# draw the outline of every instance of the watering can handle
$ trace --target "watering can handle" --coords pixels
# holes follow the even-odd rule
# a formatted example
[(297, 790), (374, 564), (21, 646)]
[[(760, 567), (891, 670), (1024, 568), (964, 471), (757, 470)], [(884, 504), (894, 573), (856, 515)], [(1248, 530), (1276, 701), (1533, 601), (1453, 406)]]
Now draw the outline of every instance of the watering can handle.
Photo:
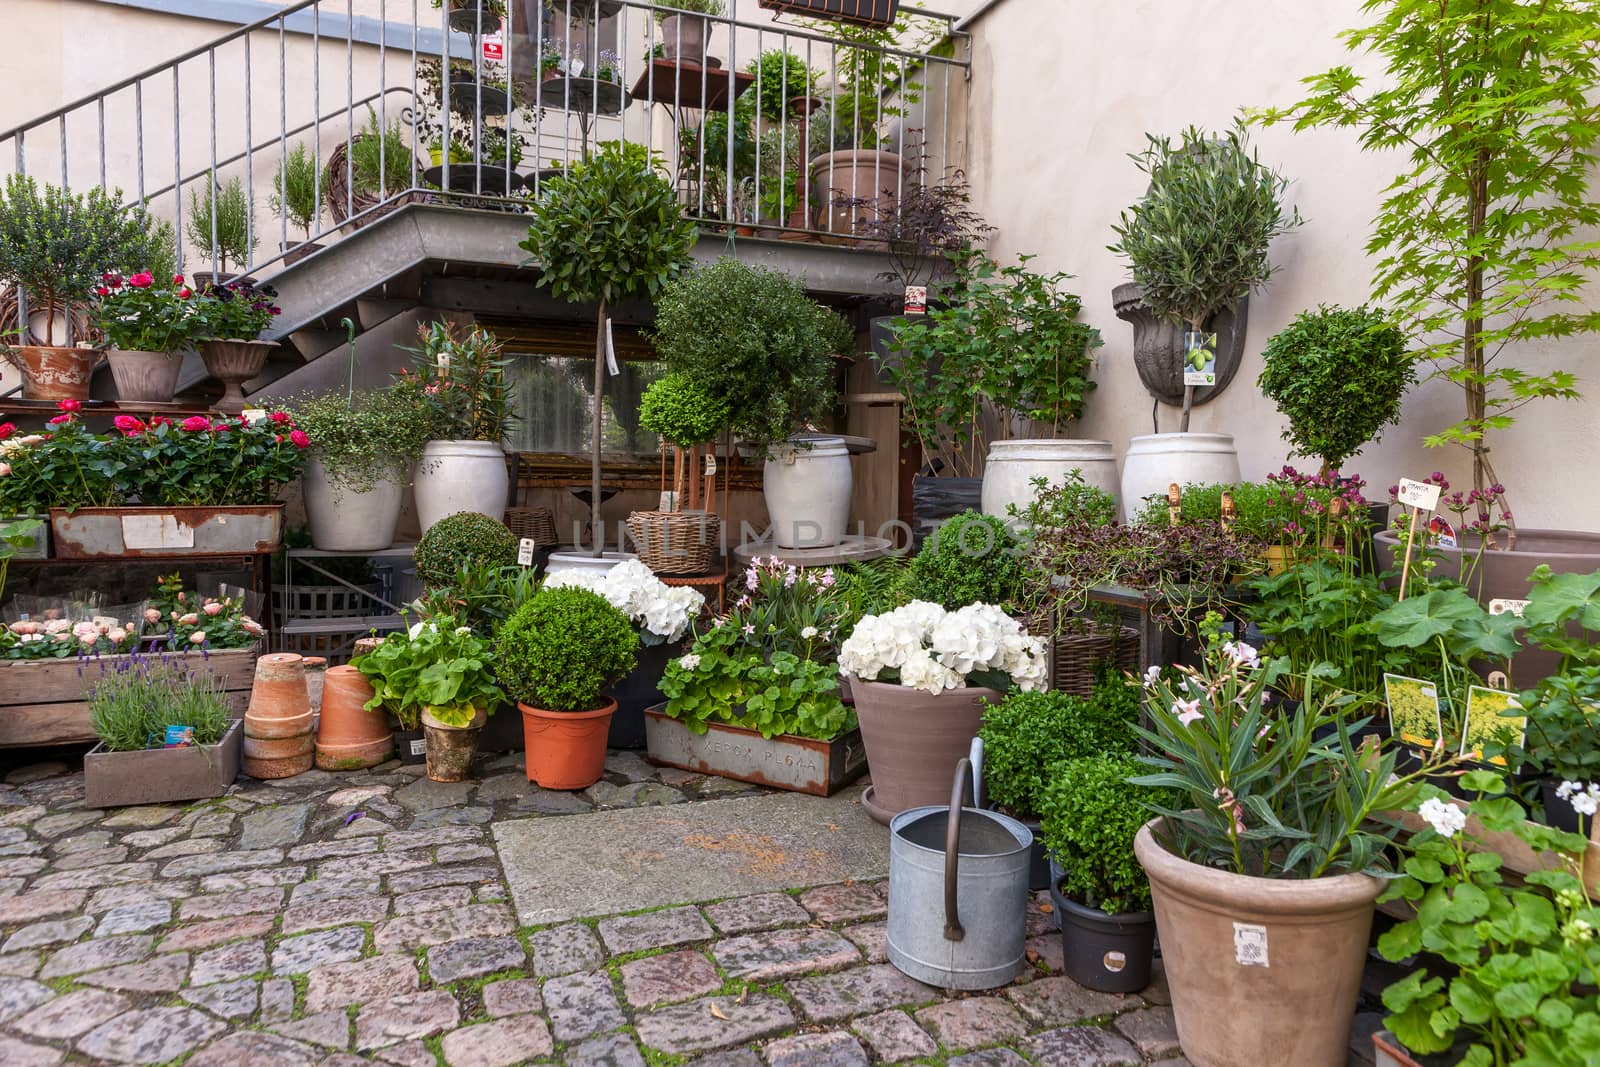
[(950, 941), (963, 941), (964, 929), (959, 920), (957, 896), (957, 889), (959, 870), (959, 839), (962, 803), (966, 783), (972, 772), (971, 760), (963, 757), (957, 764), (947, 823), (944, 878), (944, 898), (946, 923), (944, 933), (945, 938)]

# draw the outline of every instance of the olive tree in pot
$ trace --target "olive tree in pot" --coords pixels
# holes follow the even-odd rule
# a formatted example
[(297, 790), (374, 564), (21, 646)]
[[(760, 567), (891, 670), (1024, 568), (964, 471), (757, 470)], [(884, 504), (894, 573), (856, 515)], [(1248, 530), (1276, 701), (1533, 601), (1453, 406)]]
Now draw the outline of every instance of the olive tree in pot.
[(393, 545), (405, 488), (428, 440), (429, 422), (426, 411), (417, 405), (406, 386), (397, 385), (359, 395), (335, 392), (307, 396), (288, 404), (289, 413), (315, 444), (308, 457), (302, 484), (312, 545), (326, 551), (373, 551)]
[(696, 240), (696, 225), (683, 216), (674, 186), (664, 175), (660, 162), (643, 145), (612, 142), (602, 145), (590, 156), (542, 183), (540, 195), (531, 213), (528, 237), (519, 244), (542, 271), (542, 280), (557, 298), (597, 305), (592, 426), (590, 501), (593, 557), (601, 557), (605, 542), (601, 513), (601, 474), (608, 309), (632, 295), (653, 298), (688, 266), (690, 252)]
[(425, 412), (428, 422), (427, 438), (416, 471), (415, 494), (418, 517), (423, 533), (445, 516), (465, 511), (477, 512), (498, 521), (506, 512), (509, 484), (503, 441), (513, 415), (510, 388), (500, 342), (479, 325), (465, 329), (450, 323), (436, 322), (420, 327), (415, 368), (401, 374), (402, 393)]
[[(1423, 439), (1430, 446), (1456, 445), (1471, 454), (1478, 529), (1458, 537), (1459, 548), (1439, 550), (1463, 564), (1484, 544), (1490, 549), (1472, 581), (1482, 597), (1526, 598), (1528, 574), (1542, 561), (1560, 572), (1586, 573), (1600, 566), (1600, 533), (1515, 528), (1490, 449), (1494, 435), (1510, 427), (1519, 409), (1540, 398), (1576, 399), (1576, 377), (1565, 369), (1548, 369), (1548, 341), (1600, 330), (1600, 320), (1584, 294), (1600, 264), (1600, 244), (1594, 239), (1600, 208), (1591, 187), (1600, 120), (1593, 99), (1596, 65), (1593, 5), (1581, 0), (1420, 11), (1398, 0), (1371, 0), (1372, 23), (1341, 35), (1348, 49), (1381, 58), (1385, 68), (1366, 79), (1343, 65), (1308, 79), (1312, 94), (1286, 109), (1268, 111), (1266, 121), (1294, 122), (1296, 130), (1326, 126), (1358, 129), (1363, 147), (1406, 161), (1381, 200), (1368, 248), (1377, 257), (1372, 295), (1390, 307), (1437, 379), (1459, 387), (1466, 409), (1462, 420)], [(1394, 535), (1383, 534), (1378, 546), (1394, 546)]]
[[(1179, 433), (1132, 437), (1122, 475), (1122, 501), (1127, 514), (1138, 510), (1147, 496), (1165, 492), (1170, 484), (1225, 484), (1239, 481), (1238, 459), (1230, 434), (1189, 434), (1190, 417), (1198, 386), (1208, 386), (1218, 393), (1237, 364), (1219, 364), (1217, 318), (1267, 282), (1275, 270), (1268, 256), (1273, 239), (1301, 224), (1295, 208), (1285, 214), (1281, 199), (1289, 180), (1263, 164), (1249, 147), (1242, 121), (1218, 138), (1193, 127), (1184, 131), (1177, 145), (1170, 138), (1148, 135), (1147, 150), (1132, 157), (1151, 182), (1142, 199), (1124, 211), (1113, 228), (1119, 240), (1109, 248), (1127, 259), (1144, 303), (1155, 317), (1185, 328), (1182, 351), (1157, 352), (1158, 367), (1139, 361), (1140, 376), (1159, 400), (1168, 397), (1182, 367), (1182, 410)], [(1236, 360), (1243, 342), (1243, 315), (1239, 314), (1232, 330), (1230, 358)]]
[(524, 720), (527, 778), (548, 789), (577, 790), (593, 785), (603, 774), (609, 724), (618, 702), (604, 693), (634, 668), (640, 639), (629, 617), (596, 592), (578, 587), (550, 587), (537, 592), (501, 627), (496, 644), (496, 669), (511, 698), (517, 701)]
[(1398, 823), (1373, 817), (1411, 805), (1421, 789), (1414, 777), (1394, 778), (1396, 753), (1354, 748), (1349, 725), (1335, 703), (1309, 688), (1299, 714), (1282, 714), (1263, 705), (1263, 695), (1279, 672), (1275, 664), (1260, 666), (1253, 648), (1221, 637), (1220, 616), (1209, 614), (1201, 627), (1208, 644), (1201, 666), (1149, 677), (1146, 710), (1154, 729), (1136, 728), (1153, 754), (1143, 759), (1154, 771), (1131, 779), (1135, 785), (1177, 790), (1175, 803), (1146, 805), (1156, 816), (1140, 830), (1133, 847), (1148, 876), (1180, 1045), (1195, 1067), (1225, 1067), (1245, 1063), (1292, 1063), (1309, 1067), (1343, 1067), (1359, 989), (1386, 850), (1398, 832)]
[(658, 301), (655, 340), (660, 356), (673, 371), (688, 375), (729, 410), (729, 426), (743, 441), (768, 448), (763, 484), (774, 543), (781, 548), (804, 548), (840, 544), (847, 530), (852, 481), (849, 457), (841, 438), (798, 430), (829, 415), (838, 395), (835, 358), (852, 350), (853, 334), (841, 316), (810, 299), (801, 281), (783, 273), (724, 258), (690, 272), (664, 288)]

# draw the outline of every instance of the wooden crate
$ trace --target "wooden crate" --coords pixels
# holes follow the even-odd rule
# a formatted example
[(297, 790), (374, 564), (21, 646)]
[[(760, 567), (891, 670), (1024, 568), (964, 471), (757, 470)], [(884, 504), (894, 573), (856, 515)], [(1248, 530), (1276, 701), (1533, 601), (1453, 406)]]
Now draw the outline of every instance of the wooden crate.
[[(128, 659), (125, 655), (56, 660), (0, 660), (0, 748), (38, 746), (96, 741), (85, 692), (104, 674)], [(169, 654), (172, 659), (182, 661), (195, 675), (219, 678), (234, 715), (241, 716), (248, 702), (259, 647), (202, 653)]]

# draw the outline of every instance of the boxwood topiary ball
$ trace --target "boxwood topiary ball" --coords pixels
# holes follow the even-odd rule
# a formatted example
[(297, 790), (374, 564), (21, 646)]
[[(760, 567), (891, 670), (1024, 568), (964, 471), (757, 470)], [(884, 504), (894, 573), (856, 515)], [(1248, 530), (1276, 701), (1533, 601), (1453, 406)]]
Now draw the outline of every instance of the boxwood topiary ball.
[(578, 587), (545, 587), (535, 594), (501, 628), (496, 646), (498, 680), (514, 701), (548, 711), (582, 712), (596, 710), (602, 702), (601, 694), (634, 668), (640, 639), (629, 618), (597, 593)]
[(428, 529), (416, 547), (414, 558), (419, 578), (430, 588), (447, 586), (454, 580), (460, 564), (467, 562), (483, 565), (512, 566), (517, 562), (518, 540), (501, 521), (479, 513), (459, 512), (441, 519)]

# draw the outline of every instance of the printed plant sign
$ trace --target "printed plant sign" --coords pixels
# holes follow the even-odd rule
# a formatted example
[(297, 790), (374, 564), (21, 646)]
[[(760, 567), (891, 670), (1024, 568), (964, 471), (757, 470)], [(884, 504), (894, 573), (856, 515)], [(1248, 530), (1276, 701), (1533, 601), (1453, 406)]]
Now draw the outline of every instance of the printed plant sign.
[(1186, 332), (1185, 337), (1185, 359), (1184, 386), (1214, 386), (1216, 382), (1216, 356), (1217, 334), (1211, 333)]
[[(1470, 686), (1462, 742), (1461, 754), (1482, 761), (1485, 744), (1492, 742), (1521, 744), (1526, 732), (1527, 715), (1505, 715), (1509, 711), (1519, 711), (1523, 708), (1513, 693), (1481, 686)], [(1505, 767), (1508, 761), (1501, 755), (1486, 761), (1496, 766)]]
[(1427, 680), (1389, 674), (1384, 674), (1385, 691), (1393, 735), (1407, 744), (1431, 749), (1443, 734), (1440, 703), (1436, 686)]

